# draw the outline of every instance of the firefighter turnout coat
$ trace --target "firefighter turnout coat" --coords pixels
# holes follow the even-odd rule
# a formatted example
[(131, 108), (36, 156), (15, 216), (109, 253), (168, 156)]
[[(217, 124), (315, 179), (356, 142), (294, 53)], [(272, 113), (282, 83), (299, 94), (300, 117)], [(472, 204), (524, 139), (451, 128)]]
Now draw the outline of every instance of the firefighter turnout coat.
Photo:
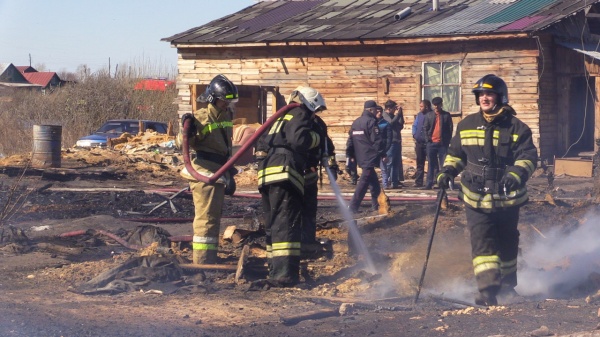
[[(497, 208), (520, 206), (527, 202), (528, 198), (525, 182), (532, 176), (537, 164), (537, 150), (533, 142), (531, 129), (516, 117), (516, 113), (510, 106), (506, 105), (498, 116), (490, 122), (486, 121), (481, 112), (467, 116), (458, 124), (456, 133), (452, 139), (444, 164), (444, 168), (450, 168), (454, 176), (462, 172), (459, 196), (468, 207), (485, 212), (492, 212)], [(518, 189), (511, 191), (506, 191), (499, 183), (503, 175), (507, 173), (513, 175), (520, 183)]]
[(304, 188), (304, 171), (307, 167), (308, 152), (312, 149), (318, 148), (321, 143), (321, 137), (318, 132), (312, 130), (314, 113), (309, 110), (303, 105), (292, 109), (283, 116), (276, 120), (267, 133), (260, 141), (260, 149), (267, 152), (266, 157), (259, 163), (258, 180), (259, 189), (264, 186), (278, 182), (289, 181), (302, 195)]
[(314, 121), (313, 128), (321, 137), (319, 146), (310, 150), (307, 159), (307, 167), (305, 171), (305, 185), (312, 184), (316, 184), (318, 180), (318, 173), (317, 168), (320, 164), (323, 165), (327, 164), (321, 161), (326, 159), (328, 164), (330, 165), (335, 163), (335, 148), (333, 143), (327, 132), (327, 126), (320, 116), (315, 115), (313, 121)]
[[(213, 104), (209, 104), (206, 108), (199, 109), (194, 114), (194, 126), (197, 131), (195, 135), (188, 138), (189, 147), (197, 152), (197, 157), (192, 163), (194, 169), (204, 176), (210, 177), (230, 158), (232, 144), (231, 141), (233, 132), (232, 113), (230, 109), (223, 111), (219, 111)], [(197, 181), (185, 168), (181, 171), (180, 175), (188, 180)], [(182, 143), (182, 134), (180, 131), (176, 140), (178, 146), (180, 147)]]

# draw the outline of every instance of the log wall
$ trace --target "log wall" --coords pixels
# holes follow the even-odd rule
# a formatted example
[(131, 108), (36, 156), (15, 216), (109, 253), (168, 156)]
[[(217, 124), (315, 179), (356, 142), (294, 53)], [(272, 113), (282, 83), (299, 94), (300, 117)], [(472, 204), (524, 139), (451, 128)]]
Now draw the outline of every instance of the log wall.
[[(222, 73), (236, 84), (278, 86), (280, 93), (286, 96), (298, 85), (309, 85), (320, 91), (325, 98), (328, 108), (321, 115), (328, 125), (338, 153), (344, 153), (348, 130), (353, 120), (361, 114), (364, 101), (374, 99), (382, 105), (388, 98), (396, 101), (404, 108), (405, 127), (402, 132), (404, 157), (414, 158), (414, 153), (411, 129), (421, 96), (422, 68), (423, 62), (459, 61), (461, 65), (461, 117), (479, 110), (471, 90), (473, 84), (484, 75), (494, 72), (508, 82), (510, 103), (518, 113), (518, 117), (531, 127), (536, 145), (544, 152), (552, 152), (554, 145), (541, 145), (540, 141), (552, 143), (551, 135), (556, 133), (556, 115), (539, 113), (541, 107), (553, 105), (554, 89), (549, 68), (550, 55), (544, 54), (542, 81), (538, 82), (541, 71), (539, 47), (534, 39), (513, 38), (496, 41), (464, 40), (433, 44), (419, 43), (388, 44), (357, 46), (351, 45), (325, 46), (321, 45), (257, 47), (221, 47), (178, 49), (179, 59), (178, 63), (179, 73), (177, 83), (179, 91), (178, 101), (180, 114), (192, 111), (190, 84), (207, 83), (216, 75)], [(462, 118), (458, 115), (455, 119), (455, 125)], [(544, 94), (540, 94), (540, 89), (545, 89)], [(543, 125), (544, 133), (539, 133)]]

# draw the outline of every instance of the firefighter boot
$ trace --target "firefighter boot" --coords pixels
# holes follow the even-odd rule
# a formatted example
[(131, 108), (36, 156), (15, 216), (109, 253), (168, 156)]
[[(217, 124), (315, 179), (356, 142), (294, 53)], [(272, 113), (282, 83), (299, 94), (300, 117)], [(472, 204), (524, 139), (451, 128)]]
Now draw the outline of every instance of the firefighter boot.
[(487, 290), (483, 290), (476, 296), (475, 301), (476, 305), (489, 306), (494, 306), (498, 304), (497, 302), (496, 295), (491, 291)]
[(192, 258), (194, 264), (216, 264), (217, 262), (217, 250), (193, 250), (192, 253), (193, 253)]
[(521, 303), (524, 299), (524, 298), (518, 294), (514, 287), (509, 286), (505, 286), (503, 285), (497, 295), (501, 303), (506, 304)]

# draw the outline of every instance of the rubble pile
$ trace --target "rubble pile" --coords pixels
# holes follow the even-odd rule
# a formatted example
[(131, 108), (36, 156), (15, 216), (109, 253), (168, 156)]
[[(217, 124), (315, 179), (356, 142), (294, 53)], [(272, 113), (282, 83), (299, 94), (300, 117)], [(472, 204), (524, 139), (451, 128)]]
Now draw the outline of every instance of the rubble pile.
[(123, 133), (120, 137), (116, 138), (112, 138), (110, 141), (112, 146), (115, 150), (119, 150), (130, 149), (135, 148), (139, 146), (148, 146), (157, 145), (172, 148), (175, 144), (175, 136), (170, 136), (166, 134), (161, 134), (154, 131), (148, 131), (139, 134), (135, 136), (128, 133)]

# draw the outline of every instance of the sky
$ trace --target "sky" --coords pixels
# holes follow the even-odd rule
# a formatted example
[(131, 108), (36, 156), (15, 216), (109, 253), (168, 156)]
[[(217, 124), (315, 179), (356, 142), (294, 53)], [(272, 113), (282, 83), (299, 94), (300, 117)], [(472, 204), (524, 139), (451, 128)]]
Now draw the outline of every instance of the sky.
[(17, 66), (44, 66), (44, 71), (63, 72), (76, 72), (78, 66), (85, 64), (93, 72), (103, 69), (108, 69), (109, 61), (113, 72), (116, 64), (142, 65), (164, 69), (176, 69), (177, 59), (177, 51), (162, 39), (202, 25), (255, 4), (255, 0), (201, 0), (197, 1), (173, 0), (62, 0), (55, 1), (40, 0), (0, 0), (0, 69), (11, 63)]

